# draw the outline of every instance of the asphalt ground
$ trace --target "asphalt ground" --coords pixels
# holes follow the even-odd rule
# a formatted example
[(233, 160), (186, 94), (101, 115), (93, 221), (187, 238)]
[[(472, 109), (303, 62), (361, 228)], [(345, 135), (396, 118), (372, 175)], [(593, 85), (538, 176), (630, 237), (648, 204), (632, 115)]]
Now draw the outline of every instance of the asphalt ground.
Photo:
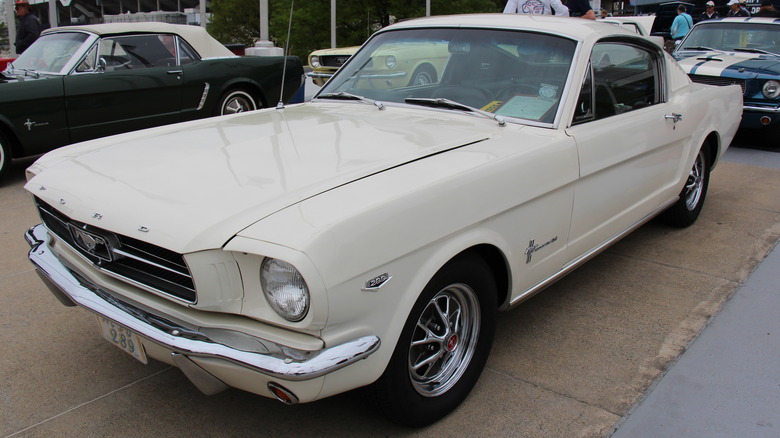
[[(631, 421), (653, 404), (652, 397), (721, 318), (737, 302), (735, 294), (780, 238), (780, 170), (761, 165), (767, 158), (746, 159), (741, 148), (731, 150), (713, 174), (704, 211), (695, 225), (679, 231), (653, 220), (542, 293), (512, 311), (500, 314), (495, 342), (488, 364), (474, 391), (455, 412), (432, 426), (417, 430), (398, 427), (372, 412), (357, 391), (308, 404), (291, 406), (233, 389), (208, 397), (194, 388), (178, 369), (154, 361), (146, 367), (102, 339), (95, 317), (83, 309), (63, 307), (44, 287), (27, 260), (23, 233), (38, 221), (30, 196), (23, 190), (24, 170), (33, 160), (14, 161), (9, 177), (0, 186), (0, 437), (182, 436), (193, 437), (252, 436), (441, 436), (604, 437), (629, 431)], [(762, 150), (760, 145), (746, 151), (775, 159), (780, 153)], [(780, 401), (775, 392), (770, 409), (780, 413)], [(776, 312), (761, 313), (776, 328)], [(762, 430), (776, 432), (780, 419)], [(684, 399), (676, 404), (678, 410), (690, 409)], [(650, 422), (638, 429), (657, 427)], [(741, 318), (758, 319), (756, 313)], [(724, 359), (710, 355), (710, 362)], [(761, 328), (775, 337), (778, 332)]]

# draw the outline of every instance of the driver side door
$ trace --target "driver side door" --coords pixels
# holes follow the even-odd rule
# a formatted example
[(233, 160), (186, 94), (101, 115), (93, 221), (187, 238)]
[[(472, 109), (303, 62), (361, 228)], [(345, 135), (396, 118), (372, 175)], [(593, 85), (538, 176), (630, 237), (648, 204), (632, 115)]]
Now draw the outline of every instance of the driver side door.
[(181, 98), (183, 78), (183, 70), (178, 66), (174, 34), (141, 34), (103, 37), (91, 50), (83, 62), (77, 66), (76, 71), (64, 79), (64, 90), (67, 114), (70, 123), (71, 141), (76, 142), (181, 121)]

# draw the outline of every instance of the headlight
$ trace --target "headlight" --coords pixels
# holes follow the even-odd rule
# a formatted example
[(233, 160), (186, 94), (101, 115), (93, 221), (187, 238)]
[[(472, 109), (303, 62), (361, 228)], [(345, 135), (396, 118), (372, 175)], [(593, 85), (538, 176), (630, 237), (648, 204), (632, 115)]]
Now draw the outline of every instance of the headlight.
[(310, 66), (314, 68), (316, 68), (320, 67), (320, 65), (318, 56), (311, 56), (310, 59)]
[(765, 97), (772, 99), (777, 98), (780, 94), (780, 82), (773, 80), (769, 80), (763, 85), (762, 92)]
[(297, 269), (287, 262), (267, 257), (263, 262), (261, 268), (261, 284), (267, 300), (274, 310), (285, 319), (292, 322), (301, 321), (307, 314), (309, 302), (309, 291), (305, 281)]
[(395, 57), (391, 55), (386, 57), (385, 60), (386, 67), (389, 69), (394, 69), (396, 65), (396, 59)]

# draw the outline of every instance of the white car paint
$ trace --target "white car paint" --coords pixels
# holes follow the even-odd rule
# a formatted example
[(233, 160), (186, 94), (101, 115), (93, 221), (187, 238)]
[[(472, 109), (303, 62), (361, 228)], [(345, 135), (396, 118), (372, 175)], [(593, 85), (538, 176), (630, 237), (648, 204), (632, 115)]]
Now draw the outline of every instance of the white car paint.
[[(426, 18), (401, 22), (378, 33), (417, 28), (519, 29), (558, 35), (577, 41), (573, 67), (560, 94), (559, 111), (551, 124), (512, 118), (506, 123), (470, 112), (426, 108), (402, 103), (326, 100), (324, 96), (351, 67), (347, 63), (312, 102), (298, 105), (164, 127), (90, 142), (50, 152), (30, 167), (26, 189), (71, 219), (183, 253), (197, 286), (197, 302), (184, 302), (98, 270), (55, 236), (51, 252), (94, 284), (142, 308), (219, 337), (249, 336), (287, 347), (292, 355), (349, 346), (366, 352), (361, 359), (305, 379), (271, 373), (204, 354), (190, 355), (200, 372), (170, 354), (182, 350), (163, 345), (170, 337), (144, 342), (149, 356), (181, 367), (197, 385), (205, 372), (228, 385), (271, 397), (268, 382), (283, 384), (303, 403), (373, 383), (383, 374), (413, 306), (430, 279), (460, 253), (479, 246), (497, 253), (494, 269), (507, 272), (506, 283), (499, 281), (501, 310), (523, 301), (676, 201), (701, 146), (711, 140), (713, 165), (731, 141), (739, 119), (741, 100), (738, 87), (716, 88), (692, 83), (669, 56), (616, 26), (568, 18), (504, 16), (500, 14)], [(619, 36), (656, 53), (662, 78), (660, 102), (610, 117), (578, 124), (573, 121), (591, 50), (600, 39)], [(272, 310), (262, 293), (258, 272), (265, 256), (281, 259), (296, 267), (309, 286), (312, 300), (308, 314), (299, 322), (288, 322)], [(378, 290), (367, 288), (367, 282), (390, 277)], [(46, 249), (41, 236), (28, 237), (37, 249)]]

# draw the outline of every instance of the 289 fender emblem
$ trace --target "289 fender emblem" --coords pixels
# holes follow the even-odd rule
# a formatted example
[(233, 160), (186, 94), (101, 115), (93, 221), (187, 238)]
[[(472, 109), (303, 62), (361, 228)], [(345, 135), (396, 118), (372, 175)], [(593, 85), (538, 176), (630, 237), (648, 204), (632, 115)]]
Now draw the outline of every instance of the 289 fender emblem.
[(376, 291), (387, 283), (392, 277), (388, 273), (384, 273), (367, 281), (362, 289), (364, 291)]

